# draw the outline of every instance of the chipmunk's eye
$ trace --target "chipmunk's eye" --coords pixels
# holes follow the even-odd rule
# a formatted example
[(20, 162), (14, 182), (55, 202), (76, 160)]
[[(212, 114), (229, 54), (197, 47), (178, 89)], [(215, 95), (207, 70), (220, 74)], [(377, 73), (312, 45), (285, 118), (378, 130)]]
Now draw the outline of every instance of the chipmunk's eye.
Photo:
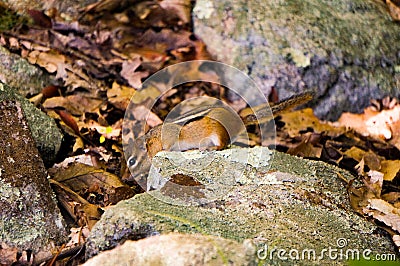
[(136, 158), (132, 156), (132, 157), (129, 158), (128, 163), (129, 167), (135, 166), (135, 165), (137, 162)]

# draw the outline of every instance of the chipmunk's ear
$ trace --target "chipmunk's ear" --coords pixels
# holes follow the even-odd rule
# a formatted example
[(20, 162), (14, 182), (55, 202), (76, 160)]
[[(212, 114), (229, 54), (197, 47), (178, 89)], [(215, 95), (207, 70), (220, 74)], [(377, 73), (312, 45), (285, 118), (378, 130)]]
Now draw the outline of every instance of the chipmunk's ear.
[(270, 94), (268, 96), (268, 102), (270, 102), (275, 103), (279, 101), (279, 98), (277, 90), (276, 91), (275, 87), (272, 87), (271, 90)]

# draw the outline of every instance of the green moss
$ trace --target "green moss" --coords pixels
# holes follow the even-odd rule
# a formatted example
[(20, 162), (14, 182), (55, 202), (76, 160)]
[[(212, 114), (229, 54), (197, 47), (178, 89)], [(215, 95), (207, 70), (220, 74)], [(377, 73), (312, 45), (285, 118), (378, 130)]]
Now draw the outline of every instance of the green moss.
[(20, 102), (25, 114), (27, 122), (38, 149), (42, 157), (46, 164), (50, 164), (55, 160), (56, 155), (60, 148), (62, 139), (62, 135), (56, 124), (54, 120), (38, 109), (26, 99), (16, 92), (18, 90), (0, 82), (0, 100), (15, 100)]
[(10, 30), (16, 26), (17, 25), (24, 24), (28, 23), (28, 19), (25, 17), (20, 16), (13, 11), (7, 8), (0, 3), (0, 31), (5, 31)]

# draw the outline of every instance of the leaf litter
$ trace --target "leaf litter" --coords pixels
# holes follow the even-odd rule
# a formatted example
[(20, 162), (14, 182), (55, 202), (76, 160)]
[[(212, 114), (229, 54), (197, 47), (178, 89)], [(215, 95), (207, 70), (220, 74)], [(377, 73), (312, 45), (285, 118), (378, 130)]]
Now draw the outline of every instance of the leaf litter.
[[(59, 160), (49, 171), (52, 177), (51, 182), (60, 203), (78, 227), (73, 230), (70, 246), (84, 241), (87, 233), (101, 216), (104, 208), (121, 200), (143, 192), (137, 184), (127, 182), (129, 174), (122, 151), (122, 129), (124, 113), (133, 95), (135, 95), (135, 111), (129, 125), (133, 130), (124, 136), (134, 139), (144, 126), (147, 130), (161, 123), (171, 109), (183, 100), (206, 95), (222, 99), (238, 111), (247, 107), (245, 102), (227, 94), (227, 89), (214, 83), (195, 82), (183, 84), (163, 95), (152, 110), (150, 118), (145, 126), (146, 102), (158, 98), (162, 84), (142, 88), (143, 80), (164, 67), (175, 63), (196, 59), (211, 59), (204, 44), (193, 35), (191, 28), (191, 0), (136, 1), (130, 0), (121, 2), (105, 0), (97, 2), (82, 9), (78, 17), (68, 20), (56, 10), (45, 13), (33, 10), (28, 12), (33, 23), (15, 26), (12, 30), (0, 30), (0, 44), (55, 76), (57, 83), (44, 88), (40, 94), (30, 96), (33, 103), (57, 121), (64, 133), (65, 141)], [(320, 121), (309, 108), (285, 113), (276, 118), (277, 132), (277, 149), (298, 156), (322, 160), (346, 169), (354, 174), (355, 181), (348, 184), (350, 202), (354, 209), (362, 215), (374, 218), (390, 232), (395, 243), (400, 243), (400, 193), (399, 189), (400, 167), (400, 105), (396, 99), (372, 100), (373, 105), (365, 109), (363, 114), (344, 113), (336, 123)], [(261, 145), (257, 128), (250, 128), (250, 144)], [(212, 81), (218, 76), (214, 72), (200, 72)], [(190, 76), (199, 73), (199, 69), (189, 69), (186, 75)], [(276, 91), (272, 90), (271, 100), (278, 101)], [(168, 78), (171, 84), (175, 77), (171, 74)]]

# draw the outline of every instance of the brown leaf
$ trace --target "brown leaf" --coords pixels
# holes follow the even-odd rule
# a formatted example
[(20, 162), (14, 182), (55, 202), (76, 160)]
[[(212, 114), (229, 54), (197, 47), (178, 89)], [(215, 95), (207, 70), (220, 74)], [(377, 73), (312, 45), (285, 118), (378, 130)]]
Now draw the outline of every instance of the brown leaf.
[(130, 102), (132, 98), (135, 94), (136, 90), (130, 87), (129, 87), (117, 84), (119, 83), (114, 82), (111, 89), (107, 90), (107, 97), (109, 102), (117, 108), (121, 110), (126, 110), (126, 109)]
[(52, 27), (52, 23), (51, 19), (42, 11), (29, 9), (27, 12), (31, 18), (32, 18), (35, 25), (45, 28), (50, 28)]
[(394, 203), (398, 202), (400, 199), (400, 192), (390, 192), (388, 193), (387, 193), (383, 195), (382, 194), (382, 199), (388, 202), (393, 204)]
[(11, 265), (16, 262), (17, 262), (17, 257), (19, 250), (15, 247), (8, 246), (7, 244), (2, 242), (1, 244), (0, 242), (0, 264), (3, 265)]
[(41, 94), (42, 92), (43, 96), (45, 99), (57, 96), (59, 95), (59, 87), (57, 86), (51, 85), (49, 86), (48, 86), (42, 89)]
[(156, 114), (152, 112), (144, 106), (136, 106), (138, 107), (134, 108), (132, 112), (134, 116), (137, 120), (144, 121), (148, 122), (147, 123), (150, 127), (154, 127), (162, 123), (162, 121)]
[(75, 210), (78, 214), (79, 219), (78, 223), (81, 227), (87, 225), (89, 230), (91, 231), (93, 227), (97, 222), (101, 218), (102, 212), (99, 208), (99, 207), (93, 204), (84, 204), (80, 205), (77, 205), (77, 207)]
[(364, 184), (365, 185), (357, 188), (351, 187), (348, 188), (350, 199), (350, 203), (353, 209), (362, 214), (366, 214), (365, 213), (363, 208), (369, 204), (369, 200), (374, 199), (379, 199), (381, 194), (382, 187), (383, 181), (383, 174), (379, 172), (375, 171), (369, 171), (368, 174), (369, 177), (363, 179)]
[(358, 164), (354, 167), (358, 174), (358, 175), (363, 176), (365, 175), (364, 168), (365, 164), (364, 159), (361, 159)]
[[(91, 229), (94, 225), (100, 218), (102, 213), (98, 206), (90, 203), (82, 197), (77, 193), (64, 184), (53, 179), (50, 179), (49, 182), (51, 183), (52, 187), (56, 194), (58, 201), (64, 209), (75, 221), (79, 226), (83, 226), (87, 225)], [(53, 172), (57, 171), (53, 168), (48, 171)], [(85, 213), (86, 210), (89, 213)], [(87, 218), (90, 217), (90, 219)]]
[(122, 121), (113, 125), (114, 126), (102, 126), (98, 123), (92, 120), (88, 123), (87, 122), (87, 127), (90, 129), (95, 130), (101, 135), (108, 139), (116, 139), (120, 136), (121, 132), (121, 127)]
[(386, 0), (386, 3), (389, 9), (389, 12), (394, 21), (400, 21), (400, 9), (398, 1), (388, 0)]
[(67, 111), (61, 110), (56, 110), (56, 112), (60, 117), (64, 123), (72, 129), (75, 133), (75, 134), (79, 136), (80, 134), (79, 128), (75, 120)]
[(372, 170), (380, 170), (381, 168), (381, 161), (383, 158), (378, 156), (374, 153), (370, 151), (365, 151), (357, 147), (353, 146), (348, 150), (344, 152), (344, 154), (360, 162), (361, 161), (363, 160), (365, 164), (366, 165)]
[(302, 110), (281, 114), (281, 121), (285, 123), (284, 130), (288, 133), (290, 137), (298, 136), (300, 131), (304, 131), (310, 128), (316, 133), (327, 132), (328, 135), (335, 136), (345, 132), (345, 128), (335, 127), (327, 123), (323, 123), (313, 114), (313, 110), (311, 108), (307, 108)]
[(398, 148), (400, 151), (400, 120), (398, 120), (389, 125), (390, 128), (392, 133), (392, 139), (388, 142)]
[(371, 170), (371, 171), (368, 172), (368, 176), (369, 178), (363, 180), (365, 185), (368, 189), (376, 198), (380, 198), (383, 182), (383, 174), (380, 172)]
[(54, 180), (68, 187), (73, 191), (83, 193), (88, 197), (94, 192), (89, 192), (93, 186), (98, 186), (99, 190), (99, 193), (94, 193), (99, 196), (102, 200), (95, 199), (96, 203), (102, 206), (106, 206), (110, 204), (114, 204), (123, 199), (129, 198), (133, 196), (133, 191), (116, 176), (101, 169), (97, 169), (91, 166), (77, 163), (73, 163), (66, 168), (60, 168), (52, 170)]
[(76, 228), (72, 227), (70, 230), (71, 233), (69, 234), (68, 238), (70, 239), (68, 243), (66, 244), (66, 248), (69, 247), (74, 247), (83, 243), (85, 243), (86, 240), (89, 235), (90, 231), (87, 225), (83, 227)]
[(393, 229), (394, 230), (398, 232), (400, 232), (400, 209), (394, 208), (392, 205), (381, 199), (370, 199), (369, 201), (369, 205), (363, 209), (363, 212), (382, 222)]
[(357, 114), (345, 113), (340, 117), (338, 122), (342, 126), (352, 128), (364, 136), (371, 136), (377, 138), (384, 139), (388, 140), (388, 139), (392, 138), (392, 130), (391, 126), (400, 120), (400, 105), (398, 105), (393, 108), (389, 110), (383, 110), (380, 112), (375, 111), (373, 108), (369, 107), (365, 109), (363, 114)]
[(71, 95), (64, 97), (60, 96), (46, 99), (42, 106), (45, 108), (55, 108), (62, 107), (72, 114), (78, 116), (80, 116), (85, 113), (90, 112), (94, 113), (98, 111), (103, 102), (102, 100), (95, 98), (91, 97), (90, 95), (86, 96), (87, 95), (81, 93), (79, 94)]
[(400, 176), (400, 160), (385, 160), (381, 162), (382, 167), (381, 172), (385, 173), (384, 174), (384, 180), (389, 181), (393, 181), (395, 177)]
[(72, 150), (74, 153), (79, 150), (84, 148), (84, 143), (81, 137), (80, 136), (76, 136), (75, 141), (73, 148), (73, 150)]
[(189, 0), (164, 0), (160, 2), (160, 6), (164, 9), (169, 11), (172, 13), (176, 14), (179, 18), (184, 24), (189, 23), (191, 20), (191, 1)]
[(122, 77), (126, 79), (128, 82), (128, 84), (134, 88), (140, 88), (142, 84), (142, 79), (148, 76), (149, 73), (146, 71), (139, 71), (135, 72), (136, 69), (140, 66), (141, 62), (140, 58), (136, 57), (134, 60), (124, 61), (122, 64), (122, 69), (120, 73)]
[(54, 73), (58, 70), (58, 66), (65, 63), (67, 61), (66, 60), (65, 56), (60, 54), (53, 51), (47, 52), (41, 52), (37, 50), (33, 50), (35, 51), (30, 52), (27, 57), (28, 61), (32, 64), (36, 64), (44, 68), (50, 73)]
[(310, 141), (311, 135), (310, 133), (309, 133), (302, 136), (303, 140), (302, 139), (301, 143), (294, 147), (289, 148), (287, 152), (289, 154), (304, 157), (309, 157), (320, 158), (322, 150), (322, 149), (323, 148), (314, 146)]
[(328, 140), (323, 147), (321, 158), (325, 160), (326, 161), (334, 162), (338, 164), (342, 159), (343, 157), (342, 152), (334, 146), (335, 142), (330, 140)]

